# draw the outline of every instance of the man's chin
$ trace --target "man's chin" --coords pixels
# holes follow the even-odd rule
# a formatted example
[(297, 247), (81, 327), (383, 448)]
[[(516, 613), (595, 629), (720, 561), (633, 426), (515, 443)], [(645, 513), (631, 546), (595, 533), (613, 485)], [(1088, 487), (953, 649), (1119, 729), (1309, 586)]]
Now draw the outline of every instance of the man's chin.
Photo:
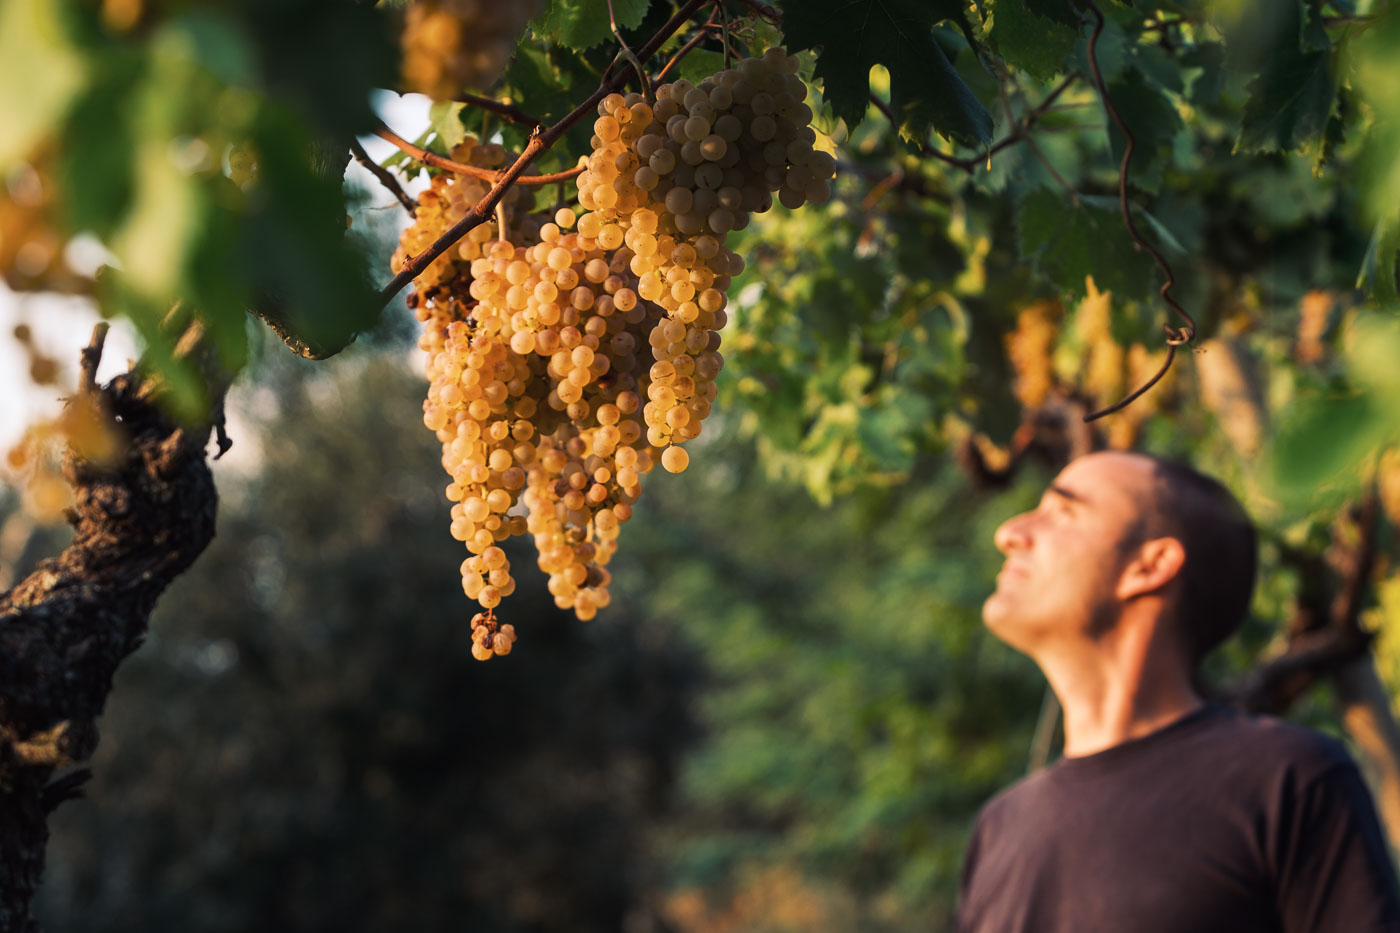
[(1004, 621), (1006, 613), (1006, 607), (999, 590), (988, 597), (983, 604), (981, 614), (984, 625), (995, 633), (1000, 622)]
[(984, 603), (982, 609), (982, 620), (987, 629), (1001, 641), (1018, 650), (1022, 650), (1020, 644), (1024, 639), (1017, 637), (1018, 632), (1013, 608), (1004, 595), (998, 591), (993, 593)]

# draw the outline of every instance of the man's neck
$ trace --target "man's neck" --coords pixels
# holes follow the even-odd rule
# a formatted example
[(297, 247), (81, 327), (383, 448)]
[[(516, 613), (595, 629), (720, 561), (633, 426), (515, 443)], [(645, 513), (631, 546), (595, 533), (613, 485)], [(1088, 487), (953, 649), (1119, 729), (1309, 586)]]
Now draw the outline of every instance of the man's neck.
[(1159, 647), (1152, 651), (1142, 638), (1135, 638), (1130, 634), (1107, 638), (1086, 650), (1082, 645), (1071, 651), (1049, 654), (1036, 658), (1064, 709), (1065, 757), (1083, 757), (1152, 733), (1199, 709), (1204, 703), (1192, 685), (1189, 671), (1183, 664), (1167, 663)]

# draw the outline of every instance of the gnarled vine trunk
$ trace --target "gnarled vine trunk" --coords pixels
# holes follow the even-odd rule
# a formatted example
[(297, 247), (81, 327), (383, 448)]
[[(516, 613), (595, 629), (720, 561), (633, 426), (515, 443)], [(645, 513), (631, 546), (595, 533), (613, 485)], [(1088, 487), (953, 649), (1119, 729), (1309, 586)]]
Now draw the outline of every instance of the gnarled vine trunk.
[(65, 799), (78, 795), (89, 773), (83, 768), (55, 778), (56, 772), (91, 757), (98, 743), (97, 722), (119, 663), (142, 642), (155, 601), (168, 584), (191, 565), (215, 534), (216, 491), (204, 453), (211, 426), (179, 426), (158, 405), (153, 387), (134, 374), (122, 375), (100, 389), (90, 383), (102, 341), (99, 333), (85, 355), (85, 398), (100, 405), (123, 437), (116, 459), (103, 466), (69, 453), (63, 468), (77, 498), (71, 519), (77, 533), (60, 556), (45, 561), (0, 598), (0, 933), (35, 930), (29, 906), (43, 873), (48, 814)]

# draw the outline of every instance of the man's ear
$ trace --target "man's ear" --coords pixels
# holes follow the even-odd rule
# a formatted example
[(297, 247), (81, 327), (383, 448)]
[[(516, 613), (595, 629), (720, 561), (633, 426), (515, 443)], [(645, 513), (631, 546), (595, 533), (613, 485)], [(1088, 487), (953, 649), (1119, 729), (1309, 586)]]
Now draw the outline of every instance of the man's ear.
[(1116, 590), (1117, 599), (1126, 600), (1157, 591), (1179, 576), (1184, 565), (1186, 556), (1184, 547), (1177, 538), (1163, 537), (1146, 541), (1139, 547), (1136, 555), (1128, 562), (1120, 576)]

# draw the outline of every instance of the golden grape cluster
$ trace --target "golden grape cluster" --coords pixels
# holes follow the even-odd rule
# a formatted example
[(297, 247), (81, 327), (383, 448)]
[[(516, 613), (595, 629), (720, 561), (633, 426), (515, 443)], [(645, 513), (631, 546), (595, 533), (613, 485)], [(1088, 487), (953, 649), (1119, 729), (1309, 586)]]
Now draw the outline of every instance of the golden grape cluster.
[[(695, 85), (683, 80), (657, 88), (655, 107), (638, 94), (609, 96), (600, 103), (591, 153), (579, 178), (579, 207), (532, 216), (513, 189), (504, 202), (503, 225), (481, 224), (422, 273), (409, 300), (426, 329), (419, 345), (427, 354), (428, 389), (423, 419), (443, 445), (442, 464), (450, 476), (451, 534), (470, 551), (461, 568), (464, 592), (487, 610), (473, 618), (473, 655), (480, 659), (510, 652), (516, 633), (496, 620), (494, 609), (517, 585), (501, 542), (514, 535), (531, 534), (554, 601), (586, 621), (610, 603), (608, 565), (641, 491), (641, 477), (658, 464), (671, 473), (684, 471), (690, 459), (681, 445), (699, 435), (717, 391), (727, 291), (744, 262), (723, 244), (729, 231), (747, 226), (749, 213), (770, 208), (774, 191), (786, 206), (828, 199), (835, 161), (811, 147), (815, 138), (794, 59), (774, 50)], [(487, 185), (471, 178), (440, 174), (420, 197), (414, 225), (406, 230), (393, 260), (396, 270), (424, 251), (485, 194)], [(496, 169), (507, 160), (503, 150), (468, 139), (452, 153), (455, 159)]]
[(503, 72), (527, 23), (543, 10), (542, 0), (417, 0), (409, 6), (402, 36), (404, 77), (409, 87), (435, 98), (450, 98), (467, 89), (483, 89), (494, 83)]

